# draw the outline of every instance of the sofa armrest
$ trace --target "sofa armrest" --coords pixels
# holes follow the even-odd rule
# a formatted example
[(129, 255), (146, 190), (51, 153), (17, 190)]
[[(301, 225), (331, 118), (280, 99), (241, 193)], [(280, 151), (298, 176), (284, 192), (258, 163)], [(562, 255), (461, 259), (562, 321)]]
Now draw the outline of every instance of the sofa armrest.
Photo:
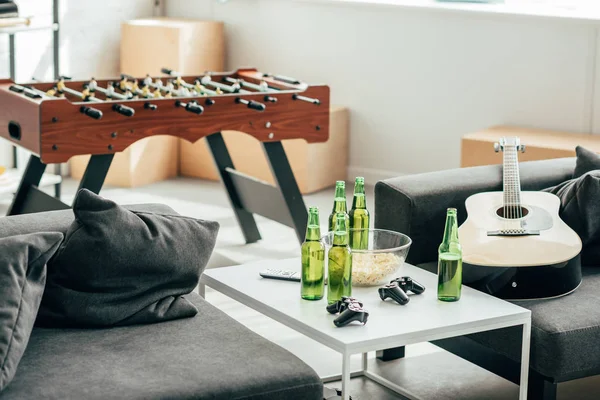
[[(466, 219), (465, 200), (471, 195), (482, 192), (502, 190), (502, 165), (497, 165), (455, 169), (393, 178), (378, 182), (375, 187), (375, 227), (397, 231), (409, 235), (413, 241), (407, 260), (411, 264), (418, 264), (437, 260), (437, 249), (442, 239), (447, 208), (452, 207), (457, 208), (459, 225)], [(539, 190), (556, 185), (571, 178), (575, 167), (575, 158), (558, 159), (526, 162), (520, 163), (521, 186), (523, 190)]]

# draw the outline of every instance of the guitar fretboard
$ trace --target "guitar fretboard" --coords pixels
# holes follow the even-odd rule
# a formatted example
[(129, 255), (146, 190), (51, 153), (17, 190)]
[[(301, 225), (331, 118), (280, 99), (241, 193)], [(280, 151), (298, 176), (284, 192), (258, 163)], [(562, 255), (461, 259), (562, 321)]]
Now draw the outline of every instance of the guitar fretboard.
[(522, 216), (520, 194), (520, 180), (518, 162), (518, 153), (516, 145), (504, 145), (503, 162), (503, 191), (504, 213), (505, 218), (510, 218), (510, 219), (523, 217)]

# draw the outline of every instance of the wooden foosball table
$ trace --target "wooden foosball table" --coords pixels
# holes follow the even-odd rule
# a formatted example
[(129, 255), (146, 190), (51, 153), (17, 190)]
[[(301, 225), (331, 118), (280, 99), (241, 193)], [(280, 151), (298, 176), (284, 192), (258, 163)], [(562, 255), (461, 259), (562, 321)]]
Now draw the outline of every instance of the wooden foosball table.
[[(92, 155), (79, 186), (99, 194), (115, 153), (120, 152), (138, 140), (155, 135), (171, 135), (193, 142), (205, 137), (247, 243), (261, 239), (253, 214), (258, 214), (294, 228), (299, 240), (303, 240), (307, 222), (307, 211), (281, 141), (287, 139), (303, 139), (310, 143), (327, 141), (329, 136), (329, 88), (324, 85), (310, 85), (289, 77), (263, 73), (253, 69), (240, 69), (234, 72), (207, 73), (203, 76), (182, 76), (168, 69), (162, 69), (167, 77), (148, 77), (137, 78), (124, 75), (115, 80), (72, 81), (63, 76), (57, 82), (17, 84), (10, 80), (0, 80), (0, 137), (33, 152), (7, 215), (12, 215), (70, 208), (66, 204), (40, 190), (38, 186), (47, 164), (62, 163), (77, 155)], [(241, 131), (258, 139), (261, 143), (275, 179), (275, 186), (236, 171), (220, 131), (225, 130)]]

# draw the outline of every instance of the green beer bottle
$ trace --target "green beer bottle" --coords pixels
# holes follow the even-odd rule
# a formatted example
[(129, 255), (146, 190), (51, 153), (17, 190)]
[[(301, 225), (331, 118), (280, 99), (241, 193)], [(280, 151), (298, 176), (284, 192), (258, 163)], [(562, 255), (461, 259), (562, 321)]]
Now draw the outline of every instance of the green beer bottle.
[(448, 208), (443, 240), (439, 247), (438, 253), (439, 257), (438, 262), (438, 299), (442, 301), (458, 301), (461, 295), (462, 277), (462, 251), (458, 236), (457, 210), (454, 208)]
[(369, 237), (368, 232), (370, 220), (370, 216), (366, 206), (366, 201), (363, 177), (357, 177), (355, 181), (354, 192), (352, 207), (349, 214), (350, 228), (354, 230), (350, 234), (350, 247), (353, 249), (368, 249), (368, 243)]
[(319, 300), (323, 298), (324, 292), (324, 282), (325, 266), (324, 262), (325, 248), (324, 244), (320, 240), (319, 212), (317, 207), (310, 207), (309, 210), (308, 222), (305, 240), (301, 247), (302, 261), (301, 286), (301, 297), (306, 300)]
[(349, 236), (347, 224), (347, 213), (337, 213), (334, 221), (333, 242), (328, 254), (328, 287), (327, 300), (330, 305), (339, 300), (344, 296), (351, 296), (352, 257), (351, 250), (349, 246)]
[(348, 226), (349, 218), (347, 211), (346, 194), (344, 181), (337, 181), (336, 183), (334, 203), (332, 212), (329, 217), (328, 224), (328, 231), (331, 232), (334, 230), (335, 218), (337, 213), (344, 213), (347, 222), (346, 227)]

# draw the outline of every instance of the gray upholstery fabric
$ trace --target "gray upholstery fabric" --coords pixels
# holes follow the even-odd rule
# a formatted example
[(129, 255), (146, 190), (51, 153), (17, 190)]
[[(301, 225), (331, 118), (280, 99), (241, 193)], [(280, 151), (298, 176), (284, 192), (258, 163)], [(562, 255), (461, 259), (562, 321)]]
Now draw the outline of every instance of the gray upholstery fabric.
[(322, 400), (322, 384), (315, 372), (295, 356), (244, 327), (196, 295), (191, 293), (188, 297), (200, 311), (195, 317), (156, 324), (131, 326), (108, 329), (62, 330), (35, 328), (20, 367), (12, 383), (0, 396), (0, 400), (33, 399), (146, 399), (279, 400)]
[(39, 312), (37, 324), (46, 327), (95, 327), (151, 323), (194, 316), (198, 310), (181, 295), (189, 293), (195, 288), (213, 250), (219, 226), (217, 222), (199, 220), (187, 217), (130, 211), (87, 190), (80, 190), (76, 198), (73, 209), (76, 219), (67, 232), (64, 242), (48, 266), (48, 279)]
[[(409, 235), (413, 242), (407, 259), (408, 263), (417, 264), (437, 260), (437, 249), (442, 239), (447, 207), (457, 207), (459, 224), (466, 220), (465, 199), (476, 193), (487, 191), (502, 191), (502, 165), (487, 166), (456, 169), (394, 178), (378, 182), (375, 187), (375, 227), (397, 231)], [(571, 178), (575, 164), (575, 158), (560, 159), (528, 162), (520, 163), (521, 186), (523, 190), (539, 190), (553, 186)]]
[[(68, 229), (74, 221), (74, 217), (73, 210), (63, 210), (20, 215), (4, 217), (0, 217), (0, 238), (18, 235), (42, 232), (58, 232), (66, 234)], [(173, 209), (165, 205), (159, 204), (144, 204), (142, 205), (130, 205), (122, 207), (130, 210), (142, 212), (159, 213), (169, 215), (178, 215)]]
[(588, 172), (595, 170), (600, 170), (600, 155), (597, 154), (580, 146), (577, 146), (576, 149), (577, 160), (573, 176), (573, 178), (578, 178)]
[[(501, 190), (502, 175), (500, 165), (445, 171), (386, 180), (377, 184), (375, 203), (375, 227), (398, 230), (407, 234), (413, 239), (408, 261), (433, 273), (437, 272), (437, 247), (441, 241), (446, 207), (458, 207), (460, 224), (466, 217), (464, 202), (468, 196), (482, 191)], [(521, 302), (516, 303), (531, 310), (533, 322), (531, 348), (531, 367), (541, 374), (561, 381), (598, 373), (600, 364), (600, 319), (597, 311), (600, 300), (600, 270), (596, 268), (583, 268), (583, 282), (580, 288), (570, 295), (556, 299)], [(520, 163), (522, 190), (537, 190), (556, 185), (571, 178), (575, 163), (574, 158)], [(510, 328), (468, 336), (472, 339), (516, 361), (520, 361), (521, 328)]]
[(0, 239), (0, 392), (10, 383), (17, 370), (19, 363), (28, 343), (34, 324), (44, 289), (46, 278), (46, 264), (53, 255), (63, 239), (63, 235), (59, 233), (35, 233), (37, 234), (21, 235)]
[[(532, 310), (532, 329), (530, 361), (530, 367), (545, 376), (554, 378), (560, 381), (568, 380), (578, 377), (597, 374), (600, 366), (600, 320), (598, 310), (600, 302), (600, 269), (583, 267), (583, 284), (572, 294), (555, 299), (519, 302), (515, 304)], [(468, 337), (516, 361), (520, 361), (521, 330), (517, 327), (472, 335)]]
[(583, 265), (590, 266), (600, 266), (600, 170), (594, 170), (576, 178), (562, 183), (554, 187), (544, 190), (558, 196), (561, 201), (560, 216), (562, 220), (578, 234), (582, 241), (583, 247), (581, 254), (581, 261)]

